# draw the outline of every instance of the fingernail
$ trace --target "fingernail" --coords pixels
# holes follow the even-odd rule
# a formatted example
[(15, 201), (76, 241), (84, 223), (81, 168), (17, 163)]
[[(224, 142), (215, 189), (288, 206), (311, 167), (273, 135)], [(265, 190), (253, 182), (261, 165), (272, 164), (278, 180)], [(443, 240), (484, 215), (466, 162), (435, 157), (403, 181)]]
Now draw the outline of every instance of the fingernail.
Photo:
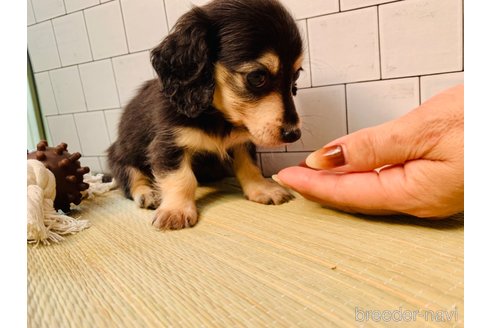
[(289, 187), (287, 186), (279, 179), (277, 174), (275, 174), (271, 176), (272, 180), (273, 180), (280, 185), (287, 188)]
[(312, 153), (308, 156), (306, 160), (306, 164), (310, 167), (316, 169), (329, 169), (345, 165), (346, 164), (342, 145), (335, 145), (327, 148), (323, 148), (316, 151)]

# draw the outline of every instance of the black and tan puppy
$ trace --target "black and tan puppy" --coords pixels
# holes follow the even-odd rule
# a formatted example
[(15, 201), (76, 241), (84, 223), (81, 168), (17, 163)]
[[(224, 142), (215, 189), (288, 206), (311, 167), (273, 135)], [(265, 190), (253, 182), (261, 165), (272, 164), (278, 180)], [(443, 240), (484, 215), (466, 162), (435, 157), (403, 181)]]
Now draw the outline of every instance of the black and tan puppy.
[(133, 199), (140, 207), (156, 209), (153, 225), (161, 229), (179, 229), (195, 225), (198, 217), (195, 202), (197, 181), (219, 178), (233, 170), (248, 200), (266, 204), (281, 204), (291, 199), (292, 195), (279, 185), (263, 178), (255, 160), (255, 145), (274, 146), (296, 141), (300, 138), (299, 120), (292, 97), (296, 94), (296, 81), (302, 68), (302, 42), (296, 23), (283, 6), (277, 0), (216, 0), (202, 7), (196, 7), (181, 17), (172, 31), (151, 53), (153, 66), (160, 77), (145, 83), (136, 96), (126, 107), (120, 121), (118, 138), (108, 151), (110, 167), (115, 178), (128, 197)]

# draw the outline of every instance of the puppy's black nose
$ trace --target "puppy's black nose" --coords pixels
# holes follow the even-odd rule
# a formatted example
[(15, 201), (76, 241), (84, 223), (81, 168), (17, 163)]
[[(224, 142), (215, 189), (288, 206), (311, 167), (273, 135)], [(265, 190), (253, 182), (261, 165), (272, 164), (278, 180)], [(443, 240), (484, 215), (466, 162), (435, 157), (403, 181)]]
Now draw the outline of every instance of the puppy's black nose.
[(288, 129), (282, 128), (281, 131), (281, 137), (283, 142), (287, 143), (291, 143), (297, 141), (301, 136), (301, 130), (298, 128), (286, 128)]

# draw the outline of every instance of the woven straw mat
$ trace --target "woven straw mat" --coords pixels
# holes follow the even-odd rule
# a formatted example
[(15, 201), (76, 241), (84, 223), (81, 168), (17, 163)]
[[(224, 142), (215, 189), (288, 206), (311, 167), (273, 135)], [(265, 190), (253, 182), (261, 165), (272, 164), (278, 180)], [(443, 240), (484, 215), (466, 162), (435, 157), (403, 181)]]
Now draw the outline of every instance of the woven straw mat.
[[(28, 327), (329, 327), (463, 327), (463, 214), (441, 221), (430, 221), (407, 217), (380, 217), (354, 216), (326, 209), (299, 196), (294, 201), (278, 206), (258, 204), (245, 200), (234, 180), (226, 180), (220, 183), (199, 188), (196, 196), (201, 219), (194, 228), (167, 232), (158, 231), (151, 226), (153, 211), (138, 208), (119, 191), (114, 191), (83, 202), (72, 214), (91, 221), (91, 227), (56, 244), (28, 248)], [(378, 320), (360, 313), (373, 313), (391, 310), (391, 321)], [(401, 316), (404, 311), (417, 311), (418, 315), (405, 322)], [(436, 317), (438, 313), (453, 315), (449, 321), (446, 316)]]

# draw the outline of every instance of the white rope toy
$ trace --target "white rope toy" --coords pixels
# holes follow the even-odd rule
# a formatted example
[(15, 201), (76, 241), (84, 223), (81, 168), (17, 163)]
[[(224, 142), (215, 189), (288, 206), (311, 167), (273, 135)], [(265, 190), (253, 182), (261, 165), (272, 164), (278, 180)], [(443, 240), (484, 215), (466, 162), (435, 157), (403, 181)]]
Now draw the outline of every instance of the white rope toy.
[(27, 239), (29, 243), (37, 243), (41, 242), (47, 246), (52, 242), (58, 242), (65, 239), (61, 235), (73, 234), (87, 228), (91, 225), (88, 220), (78, 220), (68, 216), (59, 213), (54, 209), (53, 204), (56, 194), (56, 180), (54, 174), (44, 166), (44, 164), (37, 160), (27, 160)]

